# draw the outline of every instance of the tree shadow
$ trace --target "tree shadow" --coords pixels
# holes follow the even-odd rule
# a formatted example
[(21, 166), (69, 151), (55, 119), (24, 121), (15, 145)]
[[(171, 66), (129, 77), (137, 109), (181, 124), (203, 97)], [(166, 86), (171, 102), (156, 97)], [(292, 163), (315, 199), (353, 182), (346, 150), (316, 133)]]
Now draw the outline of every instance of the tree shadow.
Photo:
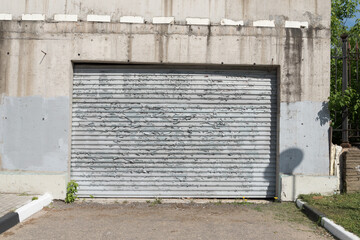
[(280, 153), (279, 160), (279, 170), (280, 174), (286, 174), (291, 176), (292, 178), (292, 199), (295, 199), (296, 195), (296, 178), (295, 180), (296, 168), (299, 166), (303, 159), (304, 155), (302, 150), (298, 148), (290, 148)]
[(295, 170), (299, 165), (303, 159), (303, 151), (297, 148), (289, 148), (281, 153), (279, 159), (279, 167), (280, 173), (292, 175), (290, 174), (294, 174)]
[(316, 118), (315, 119), (316, 121), (320, 121), (320, 125), (323, 126), (331, 120), (330, 118), (330, 114), (328, 106), (328, 103), (326, 102), (322, 102), (322, 107), (320, 111), (318, 113)]

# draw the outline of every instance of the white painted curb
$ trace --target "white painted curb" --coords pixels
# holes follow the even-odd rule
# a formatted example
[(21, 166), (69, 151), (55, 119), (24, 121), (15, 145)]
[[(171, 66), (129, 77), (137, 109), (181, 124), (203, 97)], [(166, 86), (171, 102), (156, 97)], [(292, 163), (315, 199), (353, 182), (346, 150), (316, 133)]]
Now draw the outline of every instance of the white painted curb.
[(23, 221), (32, 215), (41, 210), (52, 202), (53, 198), (51, 194), (47, 193), (37, 199), (21, 207), (14, 212), (17, 212), (19, 216), (19, 222), (21, 222)]
[(352, 233), (347, 231), (341, 226), (336, 224), (332, 221), (329, 219), (325, 217), (324, 216), (321, 220), (321, 225), (330, 232), (336, 237), (342, 240), (360, 240), (360, 238), (355, 235)]
[[(321, 220), (321, 226), (322, 226), (333, 235), (339, 239), (342, 240), (360, 240), (360, 238), (358, 237), (354, 234), (345, 230), (342, 226), (338, 225), (329, 219), (325, 217), (322, 217)], [(304, 204), (306, 204), (307, 203), (300, 200), (298, 198), (295, 202), (298, 208), (301, 209), (302, 209)]]
[(297, 198), (296, 203), (297, 207), (300, 209), (302, 209), (304, 204), (306, 204), (304, 202), (298, 199)]

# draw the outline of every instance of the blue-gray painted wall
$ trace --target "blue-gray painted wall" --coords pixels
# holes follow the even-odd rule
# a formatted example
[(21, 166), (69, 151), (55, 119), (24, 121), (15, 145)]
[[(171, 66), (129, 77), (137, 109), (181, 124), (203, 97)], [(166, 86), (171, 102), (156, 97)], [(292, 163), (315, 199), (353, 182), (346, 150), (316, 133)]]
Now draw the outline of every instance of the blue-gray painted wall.
[(66, 171), (68, 166), (69, 134), (69, 118), (70, 106), (68, 97), (63, 97), (45, 98), (38, 96), (30, 97), (4, 97), (0, 110), (1, 121), (0, 122), (0, 153), (2, 157), (2, 168), (8, 170), (48, 171)]

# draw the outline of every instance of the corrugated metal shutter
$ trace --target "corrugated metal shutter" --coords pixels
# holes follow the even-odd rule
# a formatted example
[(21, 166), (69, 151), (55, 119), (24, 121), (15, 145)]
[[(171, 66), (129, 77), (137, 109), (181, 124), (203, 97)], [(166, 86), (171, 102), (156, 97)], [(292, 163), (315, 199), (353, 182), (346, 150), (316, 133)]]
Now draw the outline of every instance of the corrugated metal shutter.
[(235, 198), (244, 196), (258, 198), (274, 197), (275, 193), (276, 159), (276, 143), (277, 83), (275, 71), (241, 70), (188, 70), (116, 68), (116, 69), (85, 68), (75, 68), (73, 88), (71, 178), (79, 182), (79, 196), (112, 197), (200, 197)]

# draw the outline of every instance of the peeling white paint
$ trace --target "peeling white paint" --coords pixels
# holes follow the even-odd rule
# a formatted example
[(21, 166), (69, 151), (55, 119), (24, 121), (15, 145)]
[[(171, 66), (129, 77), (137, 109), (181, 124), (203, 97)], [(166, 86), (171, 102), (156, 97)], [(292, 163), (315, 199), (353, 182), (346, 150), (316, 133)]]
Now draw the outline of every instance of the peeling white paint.
[(308, 28), (308, 22), (294, 21), (285, 21), (285, 28)]
[(186, 18), (186, 24), (189, 25), (210, 25), (210, 19), (206, 18)]
[(54, 16), (54, 20), (57, 21), (75, 22), (78, 20), (78, 16), (77, 15), (61, 14), (55, 14)]
[(87, 15), (87, 21), (94, 22), (110, 22), (111, 18), (110, 19), (110, 15)]
[(240, 20), (241, 21), (236, 21), (229, 19), (222, 19), (221, 21), (221, 25), (234, 26), (242, 26), (244, 25), (244, 21)]
[(45, 19), (45, 15), (43, 14), (22, 14), (22, 20), (27, 21), (44, 21)]
[(175, 19), (174, 17), (154, 17), (152, 21), (153, 24), (173, 24)]
[(274, 20), (257, 20), (259, 21), (254, 21), (253, 24), (254, 27), (275, 27), (275, 25)]
[(137, 23), (139, 24), (144, 23), (144, 18), (140, 16), (123, 16), (121, 17), (120, 18), (120, 22), (123, 23)]
[(12, 14), (8, 14), (2, 13), (0, 15), (0, 20), (12, 20)]

